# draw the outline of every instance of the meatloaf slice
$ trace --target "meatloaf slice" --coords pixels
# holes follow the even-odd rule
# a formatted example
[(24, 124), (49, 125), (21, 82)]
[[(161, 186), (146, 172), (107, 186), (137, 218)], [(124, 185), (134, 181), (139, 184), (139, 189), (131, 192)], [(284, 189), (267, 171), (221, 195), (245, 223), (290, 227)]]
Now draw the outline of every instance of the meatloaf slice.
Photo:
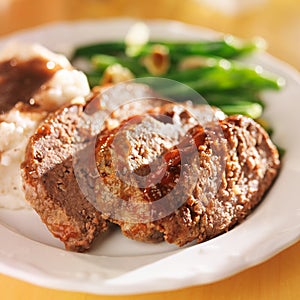
[(98, 234), (106, 229), (107, 223), (91, 203), (86, 200), (78, 185), (74, 174), (72, 158), (75, 130), (79, 123), (84, 106), (79, 104), (75, 104), (58, 111), (46, 119), (31, 138), (27, 147), (25, 159), (21, 166), (25, 194), (25, 198), (40, 216), (42, 220), (47, 226), (51, 233), (65, 244), (66, 249), (81, 252), (89, 248), (91, 243)]
[[(107, 229), (108, 223), (103, 216), (92, 204), (93, 191), (95, 178), (93, 173), (87, 172), (76, 160), (83, 160), (84, 166), (91, 158), (88, 153), (94, 153), (93, 144), (93, 139), (99, 132), (101, 127), (97, 121), (101, 120), (100, 124), (104, 123), (106, 116), (120, 106), (119, 113), (112, 116), (108, 127), (116, 126), (128, 112), (128, 107), (135, 110), (139, 113), (144, 113), (145, 109), (152, 108), (161, 102), (144, 99), (144, 106), (139, 102), (134, 102), (124, 105), (128, 99), (135, 98), (152, 97), (153, 93), (147, 86), (135, 84), (125, 84), (111, 90), (96, 89), (89, 97), (86, 103), (75, 102), (58, 110), (54, 113), (50, 114), (38, 128), (35, 133), (30, 139), (26, 150), (25, 159), (21, 166), (22, 177), (26, 200), (37, 212), (52, 234), (63, 242), (67, 250), (82, 252), (88, 249), (97, 235)], [(115, 102), (112, 97), (118, 98)]]
[[(147, 169), (147, 164), (130, 171), (127, 167), (126, 184), (118, 172), (118, 164), (113, 165), (113, 157), (117, 155), (112, 143), (123, 126), (108, 133), (100, 134), (97, 141), (96, 154), (96, 159), (101, 180), (96, 184), (100, 187), (98, 200), (103, 201), (102, 206), (110, 205), (112, 209), (117, 202), (115, 197), (122, 200), (118, 203), (125, 207), (121, 209), (124, 213), (110, 219), (120, 225), (124, 235), (135, 240), (157, 242), (162, 240), (182, 246), (195, 240), (202, 242), (227, 231), (235, 225), (243, 220), (262, 199), (277, 175), (280, 165), (278, 153), (276, 148), (263, 128), (251, 119), (243, 116), (232, 116), (216, 122), (207, 123), (203, 126), (197, 125), (190, 129), (187, 135), (182, 137), (178, 144), (166, 151), (162, 151), (156, 158), (162, 165), (152, 172), (153, 177), (159, 181), (150, 182), (147, 187), (136, 184), (135, 172)], [(149, 216), (159, 215), (155, 209), (161, 209), (162, 217), (149, 220)], [(134, 148), (128, 154), (133, 153), (139, 143), (131, 143), (129, 149)], [(164, 214), (164, 210), (173, 206), (174, 210), (168, 214)], [(143, 163), (143, 154), (136, 150), (136, 154)], [(145, 217), (144, 221), (135, 219), (134, 214)], [(191, 150), (191, 143), (195, 143), (198, 151)], [(155, 206), (163, 197), (166, 201)], [(130, 165), (130, 156), (124, 158)], [(154, 147), (148, 140), (148, 147)], [(184, 156), (188, 157), (188, 161), (182, 160)], [(154, 138), (150, 142), (157, 142)], [(151, 204), (142, 206), (141, 204)]]
[[(128, 224), (135, 223), (139, 224), (135, 233), (134, 239), (143, 241), (156, 242), (163, 239), (163, 234), (152, 226), (149, 234), (145, 234), (145, 230), (140, 230), (145, 224), (145, 219), (155, 218), (147, 204), (154, 197), (159, 196), (163, 197), (175, 187), (181, 173), (186, 173), (183, 181), (187, 188), (183, 192), (187, 197), (192, 191), (190, 184), (191, 178), (187, 175), (194, 171), (194, 164), (189, 160), (190, 166), (184, 166), (181, 171), (175, 165), (173, 170), (179, 171), (168, 185), (159, 180), (167, 181), (171, 178), (163, 178), (165, 169), (165, 154), (171, 158), (173, 152), (167, 153), (172, 149), (177, 147), (189, 131), (200, 123), (204, 124), (226, 118), (220, 110), (204, 105), (192, 105), (188, 102), (180, 104), (170, 103), (148, 110), (146, 114), (131, 117), (112, 130), (105, 129), (100, 133), (96, 142), (96, 158), (97, 168), (100, 176), (96, 183), (96, 191), (97, 205), (109, 218), (113, 222), (118, 224), (124, 229)], [(168, 209), (172, 210), (179, 208), (175, 199)], [(158, 183), (157, 189), (152, 188), (154, 183)], [(199, 152), (194, 144), (194, 154)], [(159, 215), (167, 213), (158, 211)], [(179, 148), (187, 147), (181, 144)], [(160, 206), (162, 210), (167, 209)]]

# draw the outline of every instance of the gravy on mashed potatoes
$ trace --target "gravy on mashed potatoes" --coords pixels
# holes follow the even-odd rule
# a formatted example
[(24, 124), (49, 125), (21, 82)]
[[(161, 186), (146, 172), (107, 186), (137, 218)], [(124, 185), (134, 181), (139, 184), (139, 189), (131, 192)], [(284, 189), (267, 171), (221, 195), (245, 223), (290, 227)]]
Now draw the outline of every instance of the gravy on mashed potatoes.
[(78, 97), (83, 98), (89, 94), (90, 90), (86, 77), (82, 72), (75, 70), (65, 56), (53, 53), (39, 44), (29, 44), (11, 43), (0, 52), (0, 134), (1, 138), (0, 143), (0, 173), (6, 176), (1, 176), (0, 183), (0, 207), (15, 209), (27, 207), (22, 186), (20, 170), (20, 164), (23, 160), (26, 146), (29, 138), (35, 131), (40, 122), (46, 117), (48, 113), (69, 102)]

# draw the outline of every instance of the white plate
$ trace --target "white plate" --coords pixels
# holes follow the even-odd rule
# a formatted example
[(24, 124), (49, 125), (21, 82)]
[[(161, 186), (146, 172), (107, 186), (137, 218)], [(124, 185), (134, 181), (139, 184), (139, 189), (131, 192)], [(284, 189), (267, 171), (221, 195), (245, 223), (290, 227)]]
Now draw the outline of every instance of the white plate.
[[(227, 233), (202, 244), (179, 249), (174, 246), (165, 244), (153, 245), (138, 243), (125, 238), (117, 231), (98, 239), (90, 253), (80, 254), (65, 251), (61, 243), (52, 237), (33, 211), (22, 210), (18, 211), (0, 210), (0, 272), (32, 283), (51, 288), (105, 294), (125, 294), (150, 292), (168, 290), (217, 281), (264, 261), (300, 239), (300, 204), (298, 190), (300, 179), (300, 160), (299, 151), (300, 147), (298, 115), (300, 110), (300, 81), (299, 74), (290, 67), (266, 54), (262, 53), (251, 57), (250, 62), (260, 64), (269, 70), (278, 73), (287, 79), (287, 87), (281, 93), (270, 93), (265, 96), (268, 106), (265, 113), (275, 127), (274, 140), (287, 149), (281, 173), (275, 184), (262, 203), (244, 222)], [(137, 20), (118, 19), (102, 21), (85, 21), (70, 23), (58, 23), (15, 34), (0, 40), (0, 48), (10, 39), (15, 39), (41, 43), (53, 50), (68, 53), (73, 46), (95, 41), (123, 38), (129, 27)], [(160, 20), (148, 22), (152, 38), (176, 38), (184, 40), (218, 37), (218, 33), (174, 22)]]

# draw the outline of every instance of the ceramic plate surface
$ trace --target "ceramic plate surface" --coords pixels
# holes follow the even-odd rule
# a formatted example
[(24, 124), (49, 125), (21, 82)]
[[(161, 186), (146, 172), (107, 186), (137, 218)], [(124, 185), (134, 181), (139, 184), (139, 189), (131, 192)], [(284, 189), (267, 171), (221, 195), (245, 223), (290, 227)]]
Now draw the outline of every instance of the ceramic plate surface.
[[(251, 63), (258, 64), (284, 77), (287, 83), (285, 88), (280, 92), (264, 94), (267, 105), (266, 116), (275, 128), (274, 141), (287, 149), (284, 157), (282, 170), (275, 184), (257, 209), (242, 223), (227, 233), (204, 243), (179, 249), (173, 245), (161, 244), (155, 245), (139, 243), (125, 238), (117, 230), (101, 237), (96, 242), (92, 250), (84, 254), (73, 253), (65, 251), (62, 244), (51, 235), (32, 210), (22, 210), (12, 211), (0, 208), (0, 272), (42, 286), (58, 289), (104, 294), (131, 294), (169, 290), (218, 281), (268, 259), (298, 240), (300, 236), (300, 204), (298, 190), (300, 179), (300, 160), (299, 116), (300, 76), (294, 69), (264, 53), (258, 53), (247, 60)], [(52, 50), (69, 54), (74, 46), (97, 41), (122, 39), (136, 20), (126, 19), (116, 19), (101, 21), (85, 21), (65, 23), (56, 23), (20, 32), (0, 39), (0, 48), (10, 40), (17, 40), (40, 43)], [(161, 39), (175, 39), (188, 40), (217, 38), (219, 34), (212, 31), (175, 22), (157, 20), (148, 22), (152, 38)]]

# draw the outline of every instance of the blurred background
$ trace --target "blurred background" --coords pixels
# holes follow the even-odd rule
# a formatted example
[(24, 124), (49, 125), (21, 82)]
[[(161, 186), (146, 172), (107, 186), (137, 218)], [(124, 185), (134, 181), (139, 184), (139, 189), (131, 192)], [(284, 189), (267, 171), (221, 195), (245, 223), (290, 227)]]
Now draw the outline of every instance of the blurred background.
[(176, 0), (72, 0), (0, 0), (0, 35), (7, 34), (16, 30), (55, 21), (94, 18), (129, 17), (147, 19), (155, 19), (160, 18), (177, 20), (210, 28), (220, 31), (233, 34), (245, 38), (260, 36), (266, 39), (269, 46), (268, 51), (273, 55), (291, 64), (299, 70), (300, 66), (300, 0), (186, 0), (182, 1)]

